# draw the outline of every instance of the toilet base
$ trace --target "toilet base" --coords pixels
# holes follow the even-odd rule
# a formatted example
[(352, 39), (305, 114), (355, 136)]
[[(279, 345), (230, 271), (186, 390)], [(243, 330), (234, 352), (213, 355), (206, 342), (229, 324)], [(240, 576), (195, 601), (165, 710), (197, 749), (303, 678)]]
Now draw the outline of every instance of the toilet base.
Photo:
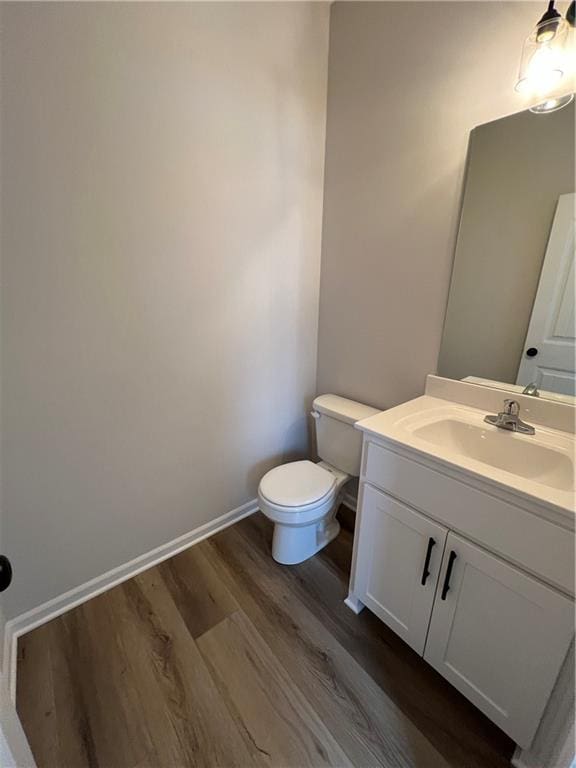
[(328, 521), (324, 519), (308, 525), (298, 526), (292, 526), (275, 523), (272, 546), (272, 555), (275, 561), (284, 565), (293, 565), (303, 562), (311, 557), (322, 549), (340, 533), (340, 523), (332, 516)]

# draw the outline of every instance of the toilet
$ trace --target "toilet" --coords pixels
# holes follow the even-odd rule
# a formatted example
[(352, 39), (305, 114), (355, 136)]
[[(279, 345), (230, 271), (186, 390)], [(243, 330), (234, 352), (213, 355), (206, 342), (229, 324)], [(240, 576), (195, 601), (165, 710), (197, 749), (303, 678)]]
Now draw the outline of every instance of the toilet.
[(274, 524), (272, 556), (280, 564), (291, 565), (303, 562), (319, 551), (338, 535), (340, 528), (336, 515), (344, 493), (344, 487), (348, 480), (359, 475), (362, 443), (361, 434), (354, 427), (356, 422), (376, 414), (379, 410), (336, 395), (326, 394), (314, 399), (312, 415), (316, 426), (317, 451), (321, 460), (318, 464), (308, 460), (291, 462), (272, 469), (261, 478), (258, 491), (260, 509)]

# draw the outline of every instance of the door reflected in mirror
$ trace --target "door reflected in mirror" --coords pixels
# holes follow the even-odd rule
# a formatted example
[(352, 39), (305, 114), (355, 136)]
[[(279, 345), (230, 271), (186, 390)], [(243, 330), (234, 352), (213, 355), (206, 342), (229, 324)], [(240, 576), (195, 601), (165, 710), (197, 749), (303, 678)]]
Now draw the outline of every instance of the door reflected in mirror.
[(575, 210), (574, 167), (575, 103), (551, 114), (520, 113), (475, 128), (471, 134), (460, 224), (438, 366), (439, 375), (555, 399), (574, 401), (576, 380), (575, 367), (575, 310), (574, 306)]

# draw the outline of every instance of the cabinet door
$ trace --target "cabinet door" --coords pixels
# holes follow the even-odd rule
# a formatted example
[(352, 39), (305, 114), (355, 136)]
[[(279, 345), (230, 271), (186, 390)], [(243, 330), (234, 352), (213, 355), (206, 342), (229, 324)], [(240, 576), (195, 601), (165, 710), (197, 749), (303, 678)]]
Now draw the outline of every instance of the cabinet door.
[(358, 568), (355, 589), (359, 599), (419, 653), (423, 652), (447, 531), (443, 527), (369, 486), (364, 485), (357, 558)]
[(544, 585), (534, 578), (450, 532), (448, 536), (424, 657), (437, 670), (522, 747), (529, 746), (541, 718), (546, 703), (570, 644), (574, 626), (574, 604), (569, 598)]

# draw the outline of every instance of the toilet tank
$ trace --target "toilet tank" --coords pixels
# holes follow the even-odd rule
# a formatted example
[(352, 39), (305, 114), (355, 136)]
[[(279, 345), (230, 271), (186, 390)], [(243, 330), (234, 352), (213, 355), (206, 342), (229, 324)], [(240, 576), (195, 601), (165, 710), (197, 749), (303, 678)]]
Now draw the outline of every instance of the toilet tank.
[(362, 433), (354, 428), (354, 424), (358, 421), (379, 413), (378, 409), (332, 394), (326, 394), (317, 397), (313, 402), (313, 415), (316, 425), (317, 450), (320, 459), (336, 468), (353, 476), (358, 476), (360, 472)]

